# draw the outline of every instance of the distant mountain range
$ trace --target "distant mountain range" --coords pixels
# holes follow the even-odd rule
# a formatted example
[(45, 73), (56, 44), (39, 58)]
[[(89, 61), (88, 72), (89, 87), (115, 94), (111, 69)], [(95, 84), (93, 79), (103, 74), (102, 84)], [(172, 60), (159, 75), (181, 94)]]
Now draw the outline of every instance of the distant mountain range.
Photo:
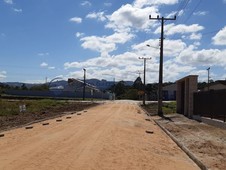
[[(87, 83), (97, 87), (98, 89), (103, 90), (110, 88), (111, 86), (118, 83), (118, 82), (109, 81), (105, 80), (91, 79), (87, 79), (86, 82)], [(21, 87), (24, 83), (27, 88), (30, 88), (34, 86), (41, 85), (41, 83), (37, 84), (39, 83), (31, 83), (15, 82), (5, 82), (1, 84), (4, 84), (15, 87)], [(68, 86), (68, 82), (64, 80), (61, 80), (57, 81), (51, 82), (50, 87), (54, 87), (61, 86), (66, 87)], [(133, 81), (124, 81), (125, 83), (125, 85), (131, 86), (133, 85)]]

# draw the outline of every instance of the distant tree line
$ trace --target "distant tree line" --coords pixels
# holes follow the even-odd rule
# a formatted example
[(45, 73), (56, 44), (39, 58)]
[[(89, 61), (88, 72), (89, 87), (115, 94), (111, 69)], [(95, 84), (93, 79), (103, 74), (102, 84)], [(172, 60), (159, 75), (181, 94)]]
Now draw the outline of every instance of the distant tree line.
[(47, 84), (43, 84), (35, 85), (29, 88), (25, 85), (27, 84), (23, 84), (20, 86), (11, 86), (7, 84), (1, 83), (0, 84), (0, 94), (3, 94), (5, 90), (33, 90), (44, 91), (49, 89)]
[[(137, 100), (141, 100), (145, 89), (147, 97), (148, 100), (157, 100), (158, 96), (158, 83), (147, 84), (144, 88), (144, 84), (142, 82), (140, 77), (138, 77), (134, 82), (132, 86), (126, 86), (124, 82), (125, 81), (120, 81), (116, 84), (112, 86), (107, 90), (109, 90), (113, 93), (115, 93), (117, 99), (126, 99)], [(202, 89), (207, 86), (207, 83), (205, 82), (201, 82), (199, 83), (198, 84), (198, 89)], [(174, 84), (174, 82), (165, 82), (167, 83), (163, 83), (163, 86)]]

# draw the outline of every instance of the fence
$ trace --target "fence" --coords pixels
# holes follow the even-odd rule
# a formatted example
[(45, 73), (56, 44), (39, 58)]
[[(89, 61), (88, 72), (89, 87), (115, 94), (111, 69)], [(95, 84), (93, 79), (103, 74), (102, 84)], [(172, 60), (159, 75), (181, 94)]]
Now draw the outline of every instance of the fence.
[(216, 119), (226, 121), (226, 89), (222, 90), (213, 90), (200, 92), (194, 93), (194, 115), (199, 115), (204, 117), (208, 117), (212, 119)]
[[(11, 95), (22, 96), (31, 96), (46, 97), (50, 97), (67, 98), (82, 98), (83, 96), (83, 92), (81, 91), (76, 92), (68, 91), (62, 91), (58, 90), (54, 91), (41, 91), (23, 90), (7, 90), (6, 89), (5, 94)], [(105, 99), (109, 99), (109, 93), (98, 92), (94, 92), (93, 95), (89, 92), (86, 91), (85, 96), (86, 98)]]

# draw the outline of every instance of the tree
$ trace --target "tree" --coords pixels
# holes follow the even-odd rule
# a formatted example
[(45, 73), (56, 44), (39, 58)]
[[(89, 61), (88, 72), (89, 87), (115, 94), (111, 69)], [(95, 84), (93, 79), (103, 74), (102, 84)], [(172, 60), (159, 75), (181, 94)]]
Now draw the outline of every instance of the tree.
[(25, 84), (22, 84), (21, 89), (22, 90), (28, 90), (28, 89)]
[(122, 81), (118, 82), (115, 86), (115, 89), (116, 97), (118, 97), (125, 93), (126, 89), (126, 87), (124, 81)]
[(138, 78), (134, 81), (133, 88), (140, 90), (143, 88), (143, 84), (141, 78), (140, 77), (136, 77)]
[(34, 90), (43, 91), (49, 90), (48, 85), (46, 84), (40, 84), (42, 85), (37, 85), (30, 88), (30, 90)]

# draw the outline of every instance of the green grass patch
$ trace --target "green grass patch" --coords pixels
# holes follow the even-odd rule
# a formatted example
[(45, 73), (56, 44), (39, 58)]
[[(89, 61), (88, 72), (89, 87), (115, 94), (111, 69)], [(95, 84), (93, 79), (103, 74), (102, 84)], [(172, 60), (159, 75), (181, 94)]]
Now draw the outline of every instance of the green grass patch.
[(40, 112), (45, 111), (53, 107), (57, 109), (58, 108), (67, 104), (67, 102), (65, 101), (53, 100), (49, 99), (33, 100), (10, 100), (0, 99), (0, 116), (12, 115), (16, 115), (20, 114), (20, 107), (21, 105), (25, 105), (26, 107), (26, 112)]
[[(162, 110), (164, 114), (169, 114), (176, 113), (176, 102), (163, 102), (163, 105)], [(158, 103), (151, 103), (144, 106), (142, 106), (148, 113), (157, 114), (158, 110)]]
[(162, 109), (164, 114), (169, 114), (176, 113), (176, 102), (171, 102), (167, 103), (163, 103), (163, 105)]

